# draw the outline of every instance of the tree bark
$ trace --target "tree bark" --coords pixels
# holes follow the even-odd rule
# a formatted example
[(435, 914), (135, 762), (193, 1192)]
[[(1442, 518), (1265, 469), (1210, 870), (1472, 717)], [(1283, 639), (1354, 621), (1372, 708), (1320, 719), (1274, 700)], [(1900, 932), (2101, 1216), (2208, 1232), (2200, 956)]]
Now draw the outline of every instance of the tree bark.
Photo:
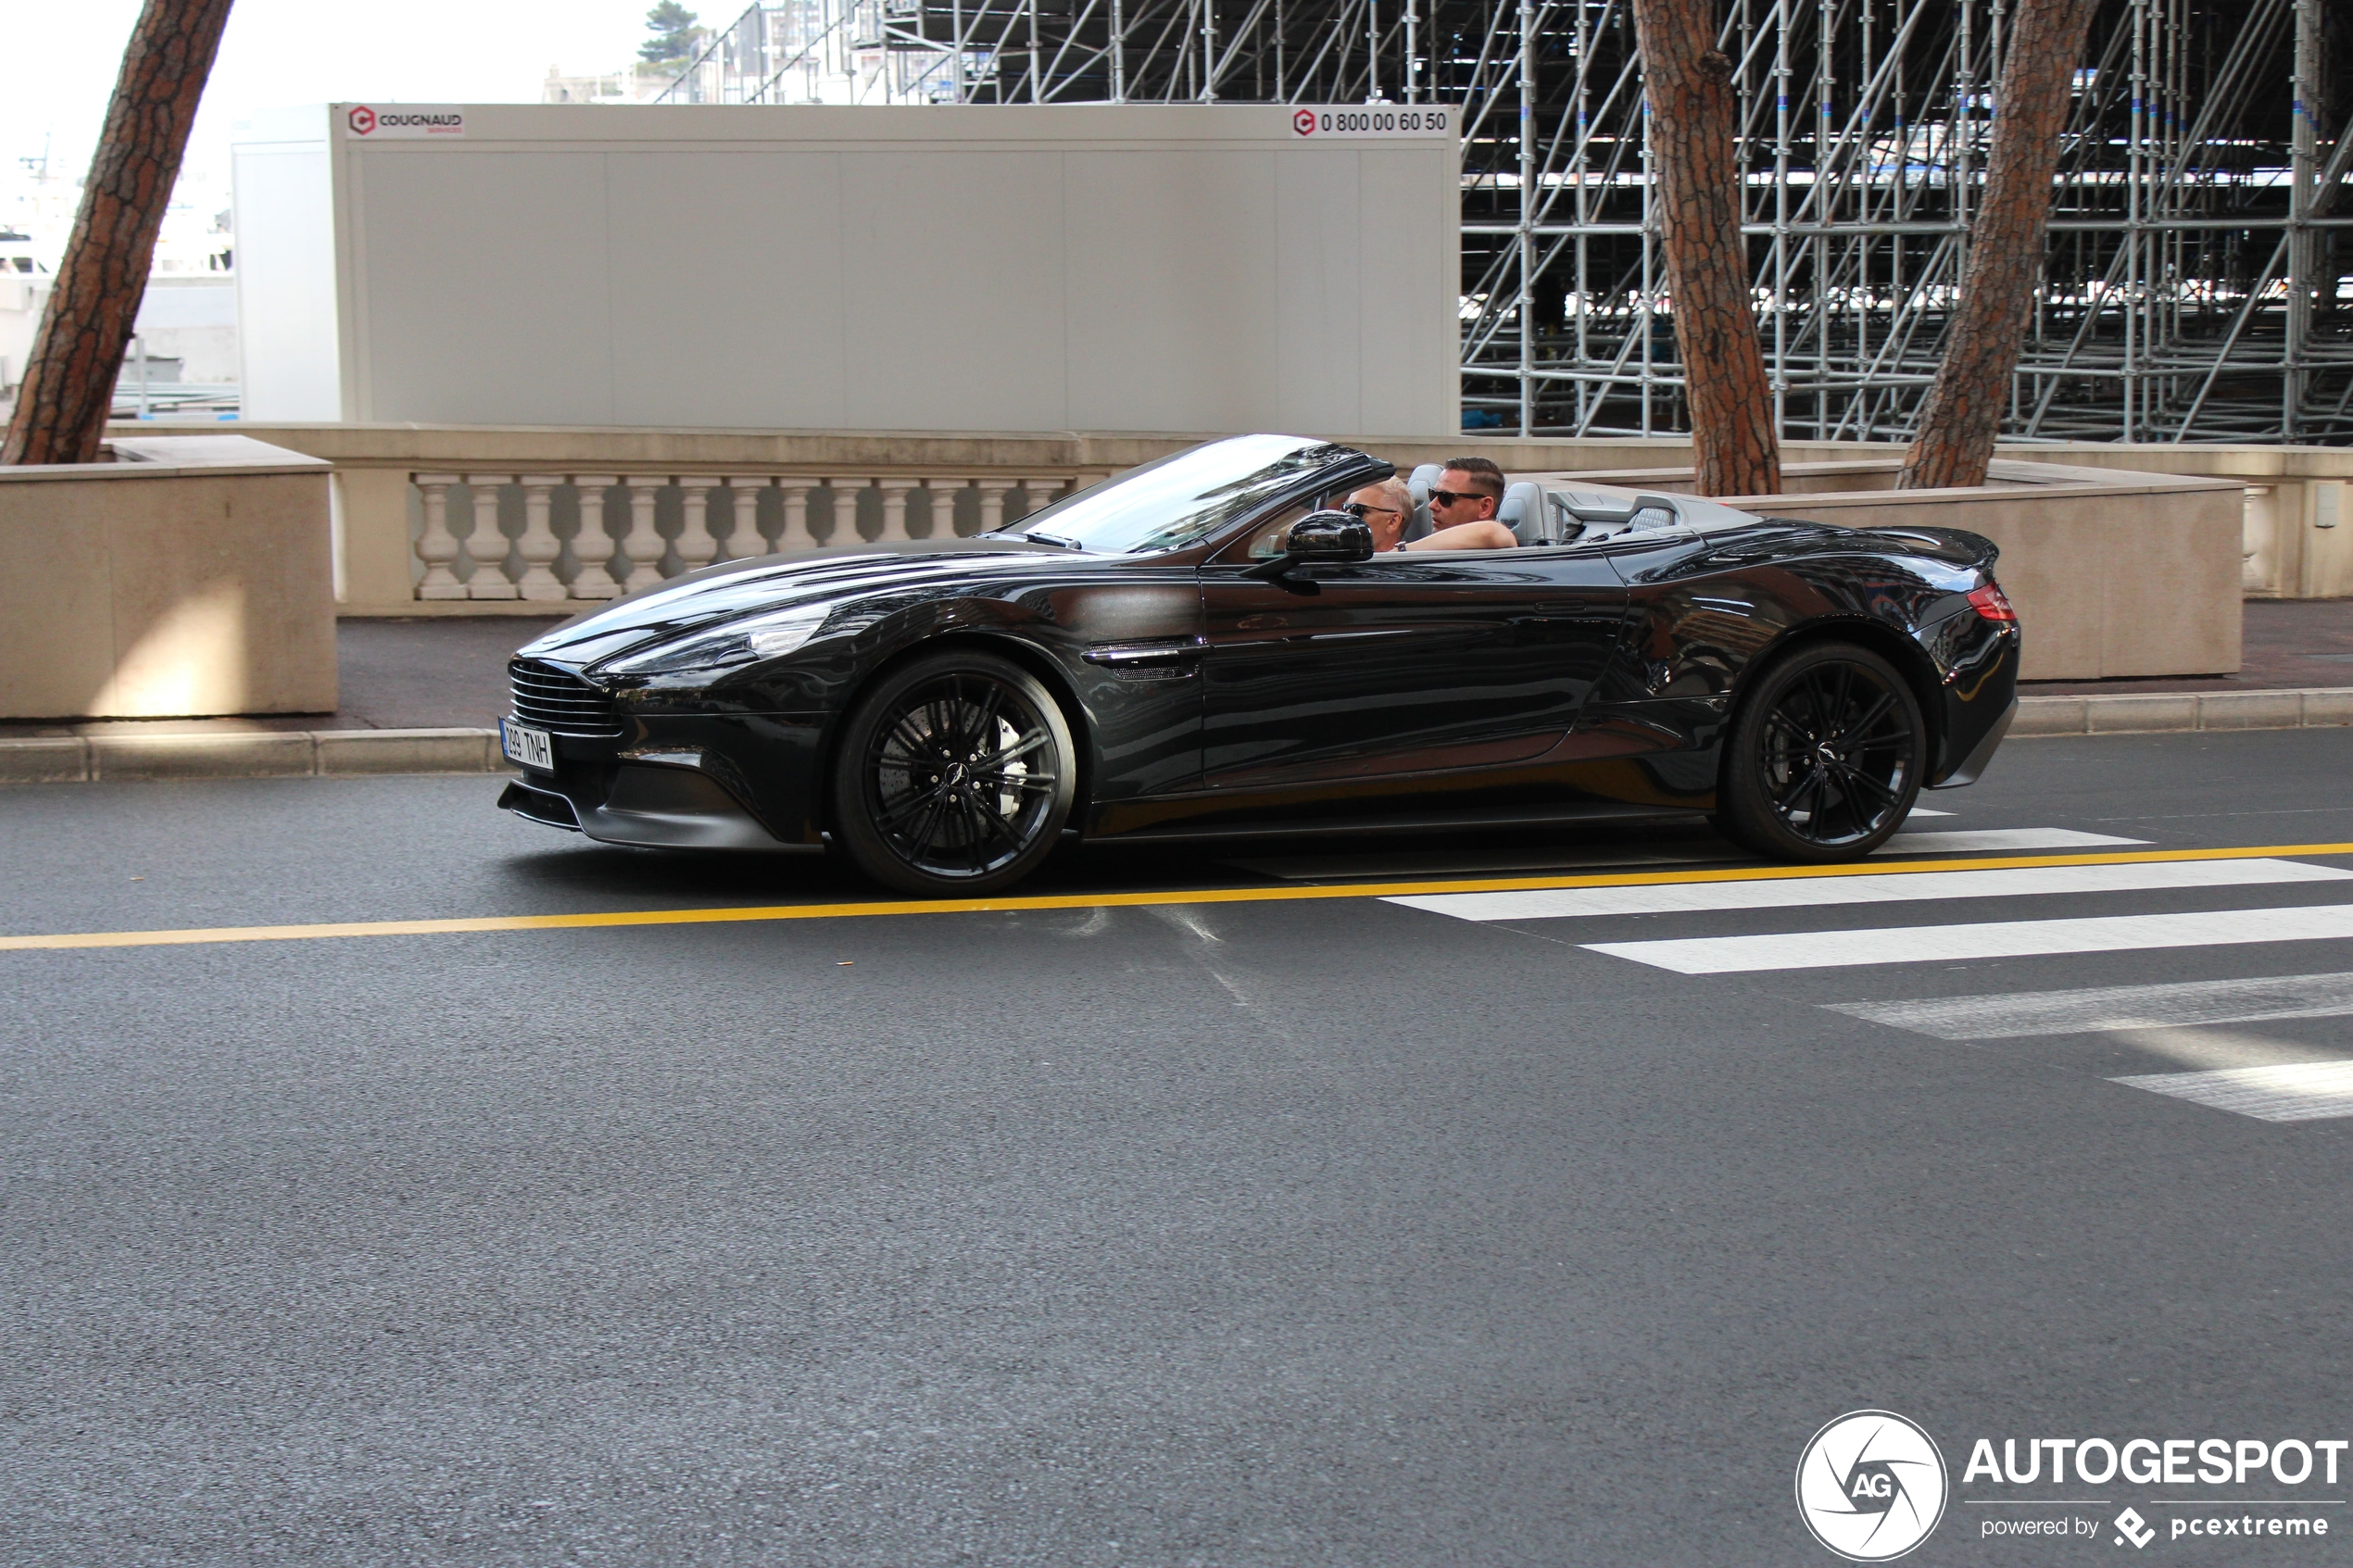
[(1741, 232), (1743, 186), (1736, 154), (1737, 109), (1730, 60), (1717, 49), (1714, 0), (1632, 0), (1656, 169), (1672, 314), (1692, 414), (1698, 494), (1705, 495), (1769, 495), (1780, 492), (1780, 460), (1772, 396), (1758, 340), (1745, 241)]
[(2073, 83), (2097, 0), (2020, 0), (1999, 82), (1982, 204), (1970, 225), (1970, 250), (1945, 351), (1899, 478), (1899, 488), (1979, 486), (1984, 481), (2012, 384), (2042, 269), (2053, 181), (2071, 106)]
[(143, 297), (157, 234), (233, 0), (147, 0), (130, 40), (71, 235), (31, 348), (13, 416), (0, 450), (0, 463), (21, 464), (92, 462), (98, 458), (113, 391)]

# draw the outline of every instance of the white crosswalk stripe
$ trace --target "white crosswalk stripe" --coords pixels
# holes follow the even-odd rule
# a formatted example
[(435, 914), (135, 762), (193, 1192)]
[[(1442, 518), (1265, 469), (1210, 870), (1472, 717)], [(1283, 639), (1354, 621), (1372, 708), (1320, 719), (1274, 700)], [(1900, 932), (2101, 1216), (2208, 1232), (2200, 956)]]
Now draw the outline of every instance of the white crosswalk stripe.
[(1960, 853), (2043, 850), (2121, 847), (2145, 844), (2147, 840), (2058, 828), (2024, 828), (1983, 830), (1944, 830), (1916, 833), (1898, 833), (1873, 853), (1877, 855), (1940, 855)]
[(1788, 908), (1837, 907), (1850, 904), (2124, 892), (2343, 881), (2353, 881), (2353, 871), (2275, 859), (2022, 868), (1946, 872), (1895, 872), (1825, 880), (1810, 877), (1624, 886), (1392, 897), (1385, 901), (1471, 921), (1486, 922)]
[(1730, 973), (2297, 941), (2353, 938), (2353, 905), (2338, 905), (1777, 934), (1584, 945), (1591, 950), (1685, 973)]
[(1831, 1010), (1945, 1040), (1982, 1040), (2353, 1016), (2353, 972), (2321, 973), (1890, 1001), (1825, 1004)]
[(2266, 1121), (2284, 1123), (2353, 1116), (2353, 1060), (2339, 1060), (2196, 1072), (2120, 1076), (2110, 1081)]

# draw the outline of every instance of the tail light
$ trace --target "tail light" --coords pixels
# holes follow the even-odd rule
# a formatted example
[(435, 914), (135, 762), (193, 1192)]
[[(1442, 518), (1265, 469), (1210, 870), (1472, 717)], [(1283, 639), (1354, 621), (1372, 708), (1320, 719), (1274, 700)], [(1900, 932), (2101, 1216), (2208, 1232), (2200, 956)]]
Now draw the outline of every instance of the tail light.
[(1998, 585), (1990, 582), (1968, 594), (1967, 600), (1982, 618), (1994, 622), (2016, 622), (2018, 619), (2015, 609)]

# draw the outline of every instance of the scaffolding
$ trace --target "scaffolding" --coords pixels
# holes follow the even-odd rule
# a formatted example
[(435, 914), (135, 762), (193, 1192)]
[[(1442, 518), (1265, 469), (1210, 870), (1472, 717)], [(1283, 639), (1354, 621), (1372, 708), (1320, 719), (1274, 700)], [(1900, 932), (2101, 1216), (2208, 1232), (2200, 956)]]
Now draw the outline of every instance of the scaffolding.
[[(703, 102), (1439, 102), (1458, 106), (1462, 123), (1462, 372), (1466, 427), (1531, 435), (1668, 434), (1688, 428), (1629, 0), (790, 0), (749, 7), (673, 88), (674, 100)], [(2004, 430), (2009, 439), (2353, 443), (2353, 6), (2341, 0), (2104, 0), (2076, 80), (2041, 286)], [(1740, 160), (1758, 319), (1780, 428), (1791, 438), (1904, 440), (1937, 365), (1982, 190), (2009, 0), (1718, 0), (1740, 105)]]

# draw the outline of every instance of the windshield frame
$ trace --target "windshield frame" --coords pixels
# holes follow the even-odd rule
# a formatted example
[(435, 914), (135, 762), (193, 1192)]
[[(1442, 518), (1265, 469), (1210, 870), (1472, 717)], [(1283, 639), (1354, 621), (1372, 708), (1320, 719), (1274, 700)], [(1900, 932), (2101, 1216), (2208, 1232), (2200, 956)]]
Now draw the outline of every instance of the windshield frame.
[[(1222, 438), (1185, 448), (1101, 481), (995, 531), (994, 537), (1025, 538), (1097, 555), (1164, 556), (1215, 548), (1277, 506), (1362, 474), (1372, 476), (1394, 471), (1393, 467), (1358, 449), (1310, 438), (1254, 434)], [(1256, 445), (1255, 453), (1238, 452), (1228, 486), (1239, 486), (1263, 474), (1269, 476), (1245, 493), (1216, 499), (1214, 484), (1188, 499), (1154, 499), (1149, 493), (1154, 472), (1224, 446), (1240, 446)], [(1107, 527), (1134, 526), (1135, 516), (1160, 506), (1169, 521), (1149, 529), (1137, 543), (1120, 547), (1075, 540), (1054, 523), (1102, 508), (1114, 493), (1134, 483), (1148, 491), (1124, 508), (1113, 507), (1102, 521)], [(1269, 473), (1289, 459), (1305, 459), (1290, 473)]]

